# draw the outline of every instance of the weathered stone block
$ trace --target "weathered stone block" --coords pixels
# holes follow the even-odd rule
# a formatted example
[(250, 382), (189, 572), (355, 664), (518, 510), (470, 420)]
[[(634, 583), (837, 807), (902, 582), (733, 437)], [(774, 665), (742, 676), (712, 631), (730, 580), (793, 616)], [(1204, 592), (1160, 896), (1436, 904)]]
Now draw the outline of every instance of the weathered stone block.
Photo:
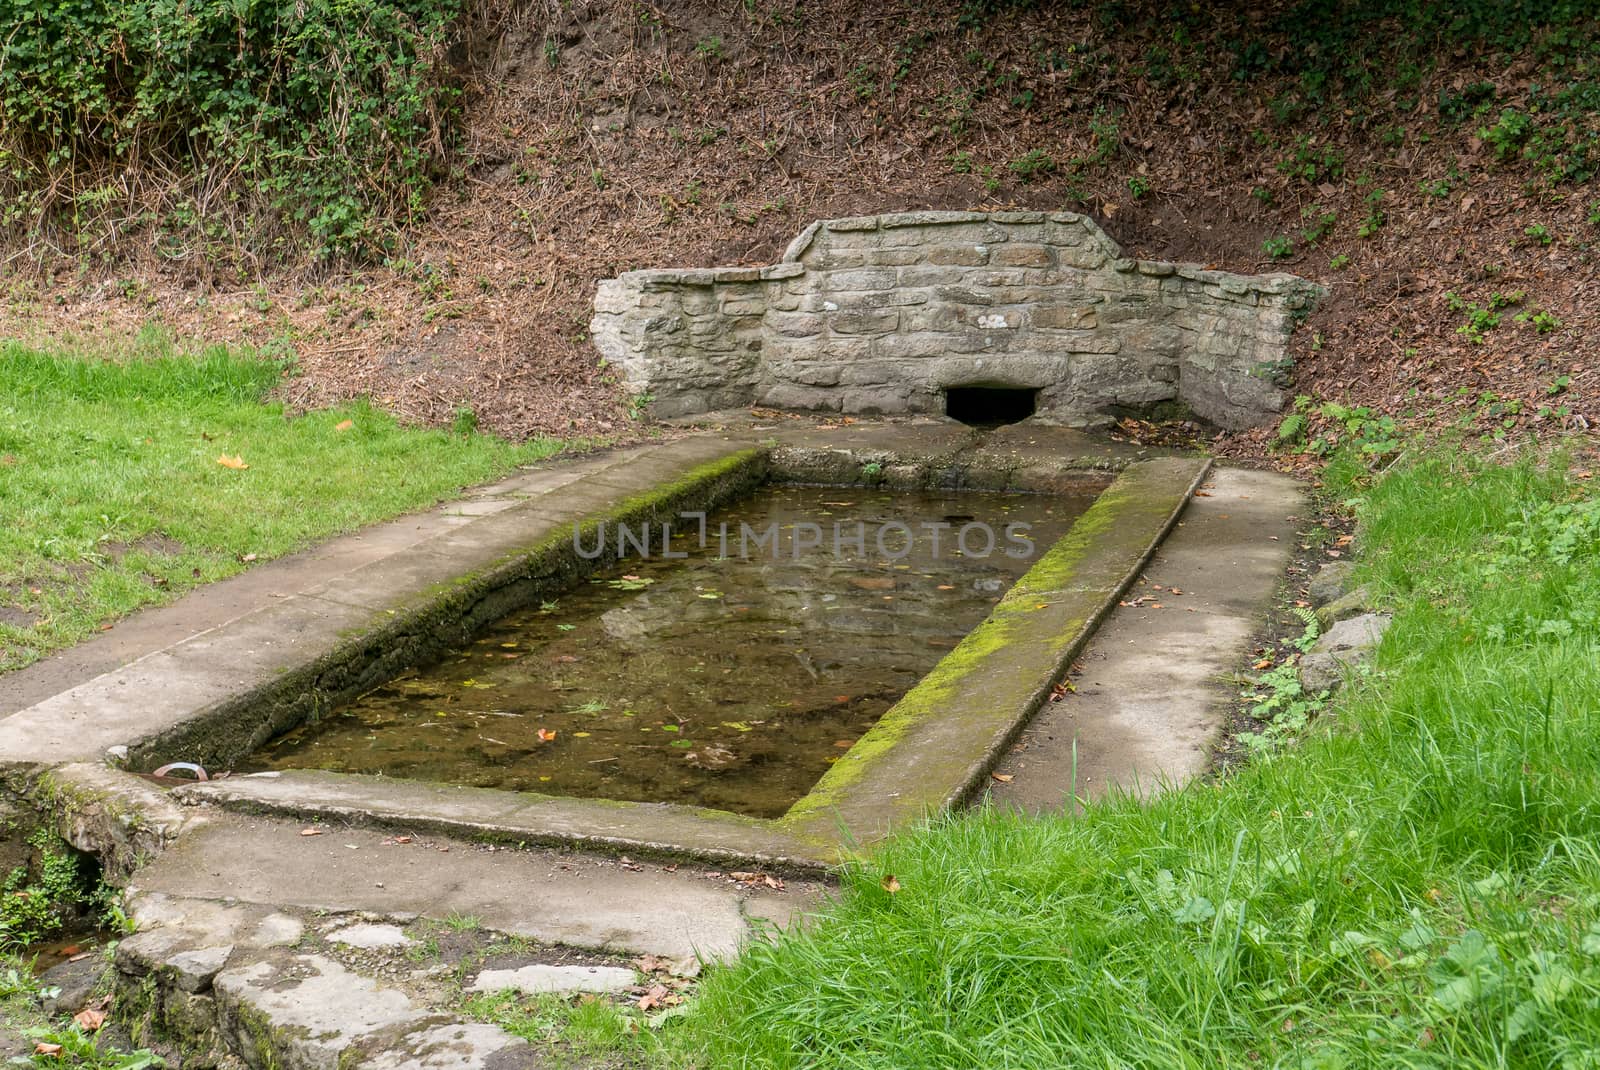
[(642, 328), (646, 334), (659, 336), (675, 334), (684, 330), (686, 323), (684, 316), (674, 315), (651, 317), (644, 321)]
[(1045, 246), (1034, 244), (1019, 244), (1012, 242), (996, 248), (989, 259), (991, 264), (1002, 267), (1051, 267), (1055, 262), (1050, 250)]
[(898, 269), (897, 284), (903, 288), (922, 288), (943, 285), (960, 284), (964, 278), (963, 270), (958, 266), (917, 265)]
[(872, 338), (873, 356), (887, 359), (914, 359), (944, 356), (952, 352), (952, 347), (959, 339), (959, 335), (928, 331), (911, 333), (905, 332)]
[(1110, 259), (1104, 251), (1094, 245), (1084, 244), (1072, 246), (1064, 245), (1058, 247), (1059, 262), (1064, 266), (1087, 270), (1099, 269), (1107, 264)]
[(948, 304), (931, 304), (923, 308), (908, 310), (902, 318), (902, 328), (909, 333), (957, 331), (972, 324), (965, 309), (959, 306)]
[(988, 247), (980, 245), (943, 245), (928, 248), (925, 259), (928, 264), (941, 265), (979, 266), (989, 263), (990, 251)]
[(802, 262), (806, 262), (813, 253), (820, 254), (835, 250), (866, 249), (877, 248), (883, 244), (882, 235), (876, 228), (853, 230), (846, 230), (831, 222), (817, 235), (811, 246), (801, 258)]
[(824, 276), (822, 289), (828, 291), (839, 291), (886, 290), (894, 287), (900, 282), (896, 270), (888, 268), (871, 268), (865, 269), (830, 272)]
[(1183, 350), (1186, 340), (1185, 333), (1175, 326), (1167, 324), (1142, 324), (1125, 331), (1123, 338), (1126, 347), (1134, 351), (1173, 359)]
[(869, 250), (851, 249), (830, 249), (812, 256), (808, 255), (802, 259), (808, 268), (821, 271), (830, 271), (861, 268), (869, 264)]
[(839, 411), (842, 401), (839, 391), (831, 387), (815, 387), (786, 382), (776, 382), (763, 385), (756, 398), (756, 404), (769, 407), (808, 410)]
[(791, 369), (784, 369), (783, 378), (803, 385), (819, 387), (834, 387), (840, 384), (843, 369), (854, 365), (807, 363)]
[(891, 332), (898, 328), (900, 320), (900, 313), (893, 309), (875, 310), (844, 311), (831, 315), (831, 327), (834, 332), (842, 334), (879, 334)]
[(1018, 328), (1022, 322), (1022, 314), (1015, 310), (1003, 310), (990, 312), (979, 312), (975, 315), (974, 323), (980, 330), (1005, 330)]
[(865, 359), (872, 355), (873, 337), (836, 335), (809, 346), (808, 349), (815, 359), (838, 361), (849, 361)]
[(935, 288), (934, 294), (937, 301), (961, 305), (978, 306), (992, 306), (995, 302), (994, 294), (976, 287), (960, 286), (942, 286)]
[(1121, 341), (1115, 334), (1096, 330), (1037, 331), (1035, 345), (1065, 352), (1092, 354), (1107, 354), (1119, 352)]
[(1028, 280), (1026, 273), (1016, 269), (969, 271), (964, 279), (969, 286), (987, 288), (1020, 286), (1026, 284)]
[(828, 315), (817, 313), (793, 312), (769, 312), (766, 317), (766, 326), (783, 337), (811, 337), (822, 333), (829, 325)]
[(1034, 211), (1013, 211), (990, 213), (990, 219), (995, 222), (1010, 225), (1043, 223), (1046, 219), (1045, 213)]
[(913, 392), (906, 386), (870, 386), (845, 389), (842, 393), (841, 408), (844, 413), (867, 415), (903, 413), (911, 410), (909, 402)]
[(724, 300), (720, 310), (723, 315), (738, 316), (761, 315), (766, 311), (767, 303), (764, 298), (738, 298)]
[(924, 262), (926, 254), (925, 248), (918, 246), (906, 246), (904, 247), (891, 247), (868, 251), (866, 255), (866, 263), (873, 266), (907, 266)]
[(1032, 308), (1029, 313), (1032, 324), (1036, 327), (1044, 329), (1075, 330), (1090, 330), (1098, 326), (1097, 310), (1092, 306), (1073, 305), (1069, 306), (1039, 307)]

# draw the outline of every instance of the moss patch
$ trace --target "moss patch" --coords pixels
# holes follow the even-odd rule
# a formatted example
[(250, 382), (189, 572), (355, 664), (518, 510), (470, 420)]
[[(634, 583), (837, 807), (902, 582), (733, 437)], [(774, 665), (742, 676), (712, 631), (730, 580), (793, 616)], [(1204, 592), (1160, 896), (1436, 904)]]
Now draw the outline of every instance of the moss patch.
[[(878, 801), (879, 809), (945, 800), (966, 792), (973, 765), (993, 756), (1035, 710), (1091, 632), (1094, 622), (1109, 607), (1182, 504), (1202, 470), (1193, 461), (1134, 465), (1121, 475), (1007, 593), (986, 620), (974, 629), (838, 760), (810, 791), (776, 823), (793, 834), (817, 836), (819, 826), (860, 792), (880, 789), (874, 781), (891, 757), (920, 730), (941, 722), (972, 722), (972, 747), (959, 751), (931, 747), (916, 762), (924, 793), (902, 791)], [(997, 659), (1031, 647), (1019, 664), (1001, 665)]]

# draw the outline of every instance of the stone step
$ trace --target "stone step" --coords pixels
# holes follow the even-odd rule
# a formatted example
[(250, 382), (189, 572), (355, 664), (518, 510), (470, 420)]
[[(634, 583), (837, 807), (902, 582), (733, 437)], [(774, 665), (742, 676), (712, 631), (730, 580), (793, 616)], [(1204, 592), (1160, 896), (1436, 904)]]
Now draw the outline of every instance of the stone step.
[(370, 829), (205, 810), (206, 820), (189, 826), (181, 838), (135, 875), (129, 889), (136, 895), (154, 894), (301, 910), (441, 919), (471, 915), (485, 928), (546, 943), (625, 954), (648, 954), (671, 960), (729, 957), (760, 928), (789, 925), (815, 909), (828, 888), (823, 882), (787, 879), (781, 892), (760, 881), (733, 882), (706, 866), (639, 861), (558, 850), (500, 847), (427, 835), (399, 836)]
[(309, 929), (304, 917), (268, 906), (148, 894), (134, 897), (131, 913), (141, 930), (118, 944), (115, 958), (122, 1016), (142, 1015), (193, 1063), (204, 1064), (232, 1055), (256, 1070), (471, 1070), (483, 1067), (518, 1070), (548, 1065), (542, 1055), (528, 1043), (492, 1025), (467, 1021), (420, 1003), (405, 992), (351, 970), (330, 956), (301, 947)]

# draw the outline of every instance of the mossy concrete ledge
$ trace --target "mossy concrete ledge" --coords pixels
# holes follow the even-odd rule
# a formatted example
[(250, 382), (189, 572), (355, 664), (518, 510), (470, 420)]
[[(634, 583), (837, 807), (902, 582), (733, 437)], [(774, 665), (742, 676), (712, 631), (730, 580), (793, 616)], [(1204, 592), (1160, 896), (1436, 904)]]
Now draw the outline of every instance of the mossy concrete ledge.
[(987, 618), (870, 729), (775, 825), (801, 840), (843, 835), (845, 842), (867, 844), (912, 821), (962, 803), (981, 783), (1016, 735), (1043, 704), (1104, 617), (1143, 568), (1211, 466), (1205, 459), (1167, 458), (1131, 464), (1062, 538), (1015, 584)]

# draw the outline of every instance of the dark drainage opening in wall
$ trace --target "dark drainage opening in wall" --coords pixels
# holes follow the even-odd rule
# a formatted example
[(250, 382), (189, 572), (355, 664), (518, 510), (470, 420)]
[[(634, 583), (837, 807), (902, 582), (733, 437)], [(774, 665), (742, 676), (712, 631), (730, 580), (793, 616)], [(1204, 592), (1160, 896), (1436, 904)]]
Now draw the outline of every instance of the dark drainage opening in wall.
[(1036, 410), (1038, 388), (978, 387), (952, 387), (945, 390), (946, 416), (966, 424), (977, 426), (995, 426), (1018, 422), (1032, 416)]

